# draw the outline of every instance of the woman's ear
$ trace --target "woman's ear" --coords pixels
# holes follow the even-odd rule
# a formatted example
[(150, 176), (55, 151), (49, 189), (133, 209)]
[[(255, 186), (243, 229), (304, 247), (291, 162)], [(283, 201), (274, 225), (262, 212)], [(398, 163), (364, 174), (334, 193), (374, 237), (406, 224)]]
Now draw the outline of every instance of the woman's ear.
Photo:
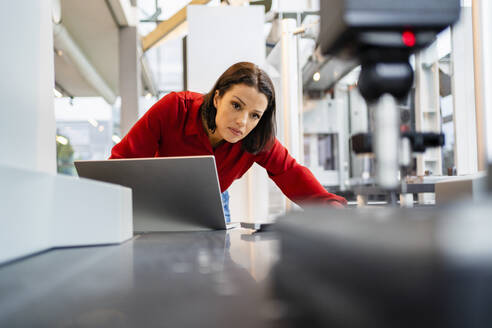
[(215, 108), (217, 108), (217, 99), (219, 96), (219, 92), (220, 91), (216, 90), (213, 98), (213, 103)]

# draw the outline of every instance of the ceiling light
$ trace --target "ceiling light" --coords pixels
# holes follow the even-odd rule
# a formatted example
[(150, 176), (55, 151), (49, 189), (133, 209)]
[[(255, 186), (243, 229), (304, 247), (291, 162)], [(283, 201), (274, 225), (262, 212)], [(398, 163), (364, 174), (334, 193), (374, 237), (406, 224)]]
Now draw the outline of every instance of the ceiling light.
[(104, 130), (104, 126), (102, 125), (100, 125), (98, 129), (100, 131), (98, 132), (103, 132)]
[(113, 142), (118, 143), (122, 140), (121, 139), (119, 136), (115, 135), (114, 135), (112, 137)]
[(321, 77), (320, 72), (317, 72), (313, 74), (313, 79), (316, 83), (317, 82), (319, 81)]
[(87, 120), (89, 121), (88, 122), (95, 127), (99, 126), (98, 125), (98, 123), (95, 119), (91, 118)]
[(148, 101), (152, 96), (153, 95), (149, 92), (147, 92), (145, 96), (145, 97)]
[(63, 145), (67, 145), (68, 143), (68, 139), (62, 136), (56, 136), (56, 141), (61, 144)]

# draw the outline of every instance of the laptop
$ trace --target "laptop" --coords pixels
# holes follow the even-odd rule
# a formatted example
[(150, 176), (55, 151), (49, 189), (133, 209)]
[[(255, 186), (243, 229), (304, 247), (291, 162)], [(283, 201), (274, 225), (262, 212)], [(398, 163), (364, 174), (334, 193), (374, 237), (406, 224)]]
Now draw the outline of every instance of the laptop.
[(175, 231), (198, 231), (227, 229), (221, 197), (215, 161), (214, 156), (193, 156), (185, 157), (143, 158), (102, 160), (103, 161), (74, 161), (79, 177), (122, 185), (132, 189), (134, 232)]

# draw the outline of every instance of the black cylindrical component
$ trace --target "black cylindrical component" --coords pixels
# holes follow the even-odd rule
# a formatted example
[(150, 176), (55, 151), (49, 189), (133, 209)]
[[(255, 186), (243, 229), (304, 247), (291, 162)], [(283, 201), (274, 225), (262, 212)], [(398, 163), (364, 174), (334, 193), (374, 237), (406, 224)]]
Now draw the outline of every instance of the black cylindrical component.
[(437, 147), (444, 146), (445, 142), (445, 135), (442, 133), (423, 133), (424, 139), (424, 144), (428, 147)]
[(368, 133), (362, 133), (351, 136), (351, 140), (352, 146), (352, 150), (357, 154), (371, 153), (373, 152), (372, 143), (372, 135)]
[(411, 89), (413, 82), (413, 70), (411, 66), (408, 62), (380, 62), (378, 63), (372, 63), (362, 64), (358, 85), (361, 95), (368, 101), (377, 101), (383, 94), (389, 94), (400, 100), (405, 97)]
[(442, 147), (445, 143), (445, 138), (444, 134), (440, 133), (431, 133), (429, 132), (425, 133), (420, 133), (411, 132), (407, 133), (404, 133), (402, 136), (410, 139), (412, 146), (412, 152), (424, 152), (428, 148), (437, 147)]

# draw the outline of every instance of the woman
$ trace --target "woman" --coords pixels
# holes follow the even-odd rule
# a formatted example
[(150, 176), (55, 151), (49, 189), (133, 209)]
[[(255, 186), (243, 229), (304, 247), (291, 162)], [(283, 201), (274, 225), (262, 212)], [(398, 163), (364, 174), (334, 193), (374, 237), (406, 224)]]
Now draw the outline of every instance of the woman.
[(221, 192), (226, 191), (233, 181), (239, 178), (256, 162), (267, 170), (269, 176), (279, 187), (286, 196), (297, 203), (325, 203), (335, 207), (344, 207), (346, 199), (327, 192), (307, 168), (298, 164), (275, 137), (275, 94), (273, 84), (267, 74), (252, 63), (242, 62), (230, 67), (221, 75), (212, 90), (206, 95), (186, 91), (168, 94), (151, 107), (120, 142), (113, 147), (110, 159), (121, 158), (214, 155), (218, 173)]

